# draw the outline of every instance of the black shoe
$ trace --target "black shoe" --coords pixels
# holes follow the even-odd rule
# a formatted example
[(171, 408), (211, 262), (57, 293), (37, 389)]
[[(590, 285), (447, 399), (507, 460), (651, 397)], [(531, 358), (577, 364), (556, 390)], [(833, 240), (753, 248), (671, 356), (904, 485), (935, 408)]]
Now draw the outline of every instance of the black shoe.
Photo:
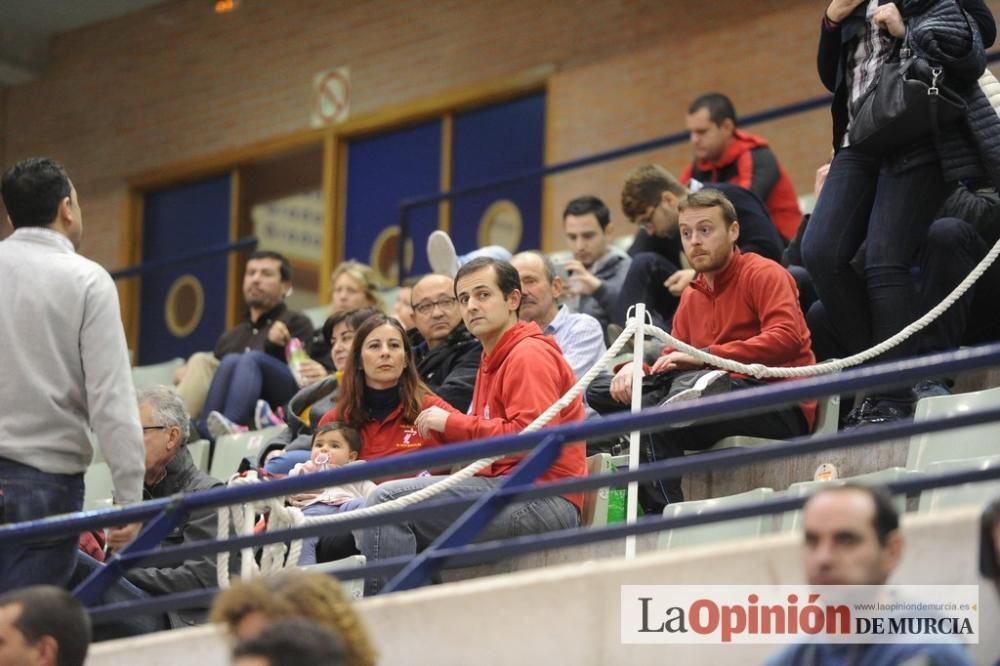
[(855, 425), (846, 427), (859, 427), (877, 425), (911, 419), (913, 415), (913, 402), (881, 398), (871, 398), (871, 405), (863, 411)]
[(841, 425), (841, 430), (857, 427), (863, 418), (873, 407), (875, 402), (873, 398), (869, 396), (865, 396), (859, 404), (855, 405), (843, 419)]
[(912, 392), (916, 401), (924, 398), (951, 395), (951, 391), (948, 384), (945, 380), (931, 379), (918, 381), (912, 388)]

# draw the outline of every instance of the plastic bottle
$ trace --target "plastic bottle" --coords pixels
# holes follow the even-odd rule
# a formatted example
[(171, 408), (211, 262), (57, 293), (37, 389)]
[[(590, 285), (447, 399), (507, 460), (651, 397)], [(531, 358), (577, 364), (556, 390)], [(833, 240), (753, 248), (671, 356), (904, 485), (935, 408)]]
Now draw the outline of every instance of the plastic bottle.
[(296, 381), (300, 387), (305, 385), (305, 382), (300, 371), (301, 365), (310, 359), (304, 348), (303, 342), (297, 338), (291, 338), (286, 345), (285, 352), (287, 362), (292, 373)]

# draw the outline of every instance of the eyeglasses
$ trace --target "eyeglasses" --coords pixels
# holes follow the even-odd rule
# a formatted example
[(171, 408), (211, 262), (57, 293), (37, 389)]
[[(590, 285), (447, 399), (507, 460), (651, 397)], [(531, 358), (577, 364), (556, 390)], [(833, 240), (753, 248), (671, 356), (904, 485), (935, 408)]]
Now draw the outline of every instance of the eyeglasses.
[(169, 427), (165, 425), (154, 425), (152, 426), (141, 426), (144, 433), (151, 430), (164, 430)]
[(414, 306), (413, 305), (415, 311), (420, 314), (426, 316), (432, 313), (435, 307), (439, 307), (444, 311), (451, 310), (457, 304), (457, 299), (453, 297), (445, 297), (435, 301), (424, 301)]

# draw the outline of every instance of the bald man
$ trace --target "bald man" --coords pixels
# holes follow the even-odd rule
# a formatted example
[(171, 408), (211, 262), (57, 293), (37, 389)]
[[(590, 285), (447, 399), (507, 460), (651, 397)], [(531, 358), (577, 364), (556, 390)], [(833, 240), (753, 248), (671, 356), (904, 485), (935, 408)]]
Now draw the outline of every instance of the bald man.
[(482, 344), (465, 328), (454, 292), (454, 280), (449, 276), (432, 274), (424, 277), (414, 284), (410, 295), (414, 324), (424, 341), (415, 346), (418, 374), (442, 398), (458, 410), (465, 412), (471, 403), (473, 391), (482, 353)]

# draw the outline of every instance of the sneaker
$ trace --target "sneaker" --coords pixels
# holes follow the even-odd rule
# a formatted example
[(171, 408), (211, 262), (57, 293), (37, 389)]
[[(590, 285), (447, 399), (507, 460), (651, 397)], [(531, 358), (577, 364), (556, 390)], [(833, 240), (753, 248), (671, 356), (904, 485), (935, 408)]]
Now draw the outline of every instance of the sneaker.
[(937, 379), (928, 379), (917, 382), (912, 388), (912, 392), (916, 401), (924, 398), (951, 395), (951, 391), (946, 381)]
[(845, 428), (862, 427), (895, 422), (913, 418), (913, 403), (908, 401), (885, 398), (869, 397), (862, 404), (863, 409), (855, 421), (850, 425), (845, 424)]
[(732, 388), (728, 373), (722, 370), (709, 370), (711, 371), (693, 372), (681, 374), (674, 378), (668, 396), (659, 404), (663, 405), (692, 400), (705, 396), (715, 395), (727, 392)]
[(458, 256), (452, 241), (446, 232), (439, 230), (435, 230), (429, 235), (427, 243), (427, 254), (429, 263), (434, 273), (448, 276), (454, 278), (459, 268)]
[(254, 412), (254, 419), (256, 430), (262, 430), (269, 427), (280, 425), (285, 425), (285, 422), (281, 419), (271, 410), (270, 405), (263, 399), (257, 401)]
[(841, 429), (848, 429), (856, 427), (860, 424), (865, 415), (873, 408), (875, 400), (869, 396), (865, 396), (860, 403), (856, 404), (843, 419), (841, 425)]
[(222, 436), (246, 432), (250, 429), (249, 428), (235, 423), (219, 412), (213, 410), (209, 414), (206, 420), (206, 426), (213, 440), (216, 440)]

